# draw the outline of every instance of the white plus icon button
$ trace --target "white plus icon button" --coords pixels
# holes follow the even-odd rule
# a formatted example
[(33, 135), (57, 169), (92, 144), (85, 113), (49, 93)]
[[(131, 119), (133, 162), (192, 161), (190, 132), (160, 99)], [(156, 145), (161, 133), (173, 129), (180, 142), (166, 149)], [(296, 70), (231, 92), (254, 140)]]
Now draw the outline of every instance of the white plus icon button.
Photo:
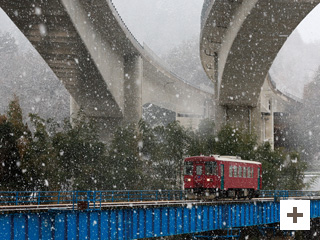
[(310, 200), (280, 200), (280, 230), (310, 230)]

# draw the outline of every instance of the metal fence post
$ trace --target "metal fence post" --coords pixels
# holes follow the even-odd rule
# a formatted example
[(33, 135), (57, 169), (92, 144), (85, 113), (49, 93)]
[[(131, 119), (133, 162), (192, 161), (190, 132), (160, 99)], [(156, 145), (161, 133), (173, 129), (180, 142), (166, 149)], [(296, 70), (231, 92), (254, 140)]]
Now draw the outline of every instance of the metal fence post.
[(41, 199), (41, 193), (42, 192), (38, 191), (38, 205), (40, 205)]
[(73, 200), (73, 209), (76, 202), (76, 206), (78, 203), (78, 191), (73, 192), (75, 191), (72, 192)]
[(90, 201), (90, 193), (92, 192), (88, 191), (87, 192), (87, 203), (89, 207)]
[(16, 202), (15, 200), (17, 206), (18, 204), (19, 192), (17, 190), (16, 195)]
[(102, 198), (102, 191), (100, 191), (100, 209), (101, 211)]
[(93, 205), (95, 210), (96, 204), (96, 191), (93, 191), (92, 193), (93, 197), (92, 195), (93, 201)]
[(71, 195), (72, 193), (72, 205), (74, 211), (74, 193), (76, 192), (72, 191)]

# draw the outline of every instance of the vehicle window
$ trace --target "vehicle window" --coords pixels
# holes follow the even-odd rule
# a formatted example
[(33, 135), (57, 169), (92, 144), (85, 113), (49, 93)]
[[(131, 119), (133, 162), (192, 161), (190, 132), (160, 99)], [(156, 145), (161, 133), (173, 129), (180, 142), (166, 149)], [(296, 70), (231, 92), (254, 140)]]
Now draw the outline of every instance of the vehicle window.
[(253, 167), (250, 167), (249, 171), (250, 173), (250, 178), (253, 178)]
[(193, 167), (193, 162), (185, 162), (184, 165), (184, 175), (192, 175)]
[(246, 167), (243, 167), (243, 177), (246, 178), (247, 176), (247, 172), (245, 171), (247, 171)]
[(239, 165), (238, 170), (239, 175), (237, 176), (242, 177), (242, 167), (240, 166)]
[(232, 174), (233, 166), (229, 166), (229, 177), (232, 177)]
[(249, 166), (247, 169), (247, 177), (250, 178), (251, 178), (251, 168)]
[(205, 165), (205, 171), (206, 175), (215, 175), (216, 173), (216, 162), (206, 162)]
[(202, 165), (198, 165), (197, 167), (196, 165), (196, 174), (198, 175), (202, 175)]
[(238, 173), (237, 175), (237, 166), (234, 166), (234, 177), (237, 177)]

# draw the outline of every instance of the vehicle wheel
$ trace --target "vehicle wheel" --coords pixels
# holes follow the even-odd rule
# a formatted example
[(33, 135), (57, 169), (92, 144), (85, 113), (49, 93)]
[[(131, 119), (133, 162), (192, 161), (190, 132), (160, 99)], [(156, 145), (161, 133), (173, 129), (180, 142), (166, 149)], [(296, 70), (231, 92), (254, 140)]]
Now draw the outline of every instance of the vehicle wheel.
[(218, 200), (219, 199), (221, 195), (220, 191), (215, 192), (213, 193), (214, 195), (214, 200)]

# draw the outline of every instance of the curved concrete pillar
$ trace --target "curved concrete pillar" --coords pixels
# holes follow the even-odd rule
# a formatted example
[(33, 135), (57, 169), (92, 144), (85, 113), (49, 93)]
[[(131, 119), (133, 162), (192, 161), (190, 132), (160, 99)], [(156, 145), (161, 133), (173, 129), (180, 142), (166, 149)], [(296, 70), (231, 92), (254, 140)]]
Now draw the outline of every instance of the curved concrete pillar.
[[(209, 1), (205, 1), (202, 17), (202, 24), (200, 44), (200, 51), (202, 64), (208, 76), (215, 84), (216, 113), (215, 115), (217, 126), (220, 126), (228, 122), (233, 122), (244, 121), (241, 125), (245, 126), (249, 122), (253, 123), (257, 122), (252, 114), (258, 106), (261, 89), (270, 67), (278, 52), (290, 34), (302, 20), (320, 1), (318, 0), (302, 0), (298, 1), (286, 0), (213, 0)], [(247, 129), (258, 128), (259, 127), (253, 125)], [(246, 112), (251, 110), (251, 115)]]
[(142, 115), (142, 94), (143, 62), (142, 57), (138, 55), (129, 55), (125, 56), (124, 67), (124, 123), (137, 123), (141, 119)]

